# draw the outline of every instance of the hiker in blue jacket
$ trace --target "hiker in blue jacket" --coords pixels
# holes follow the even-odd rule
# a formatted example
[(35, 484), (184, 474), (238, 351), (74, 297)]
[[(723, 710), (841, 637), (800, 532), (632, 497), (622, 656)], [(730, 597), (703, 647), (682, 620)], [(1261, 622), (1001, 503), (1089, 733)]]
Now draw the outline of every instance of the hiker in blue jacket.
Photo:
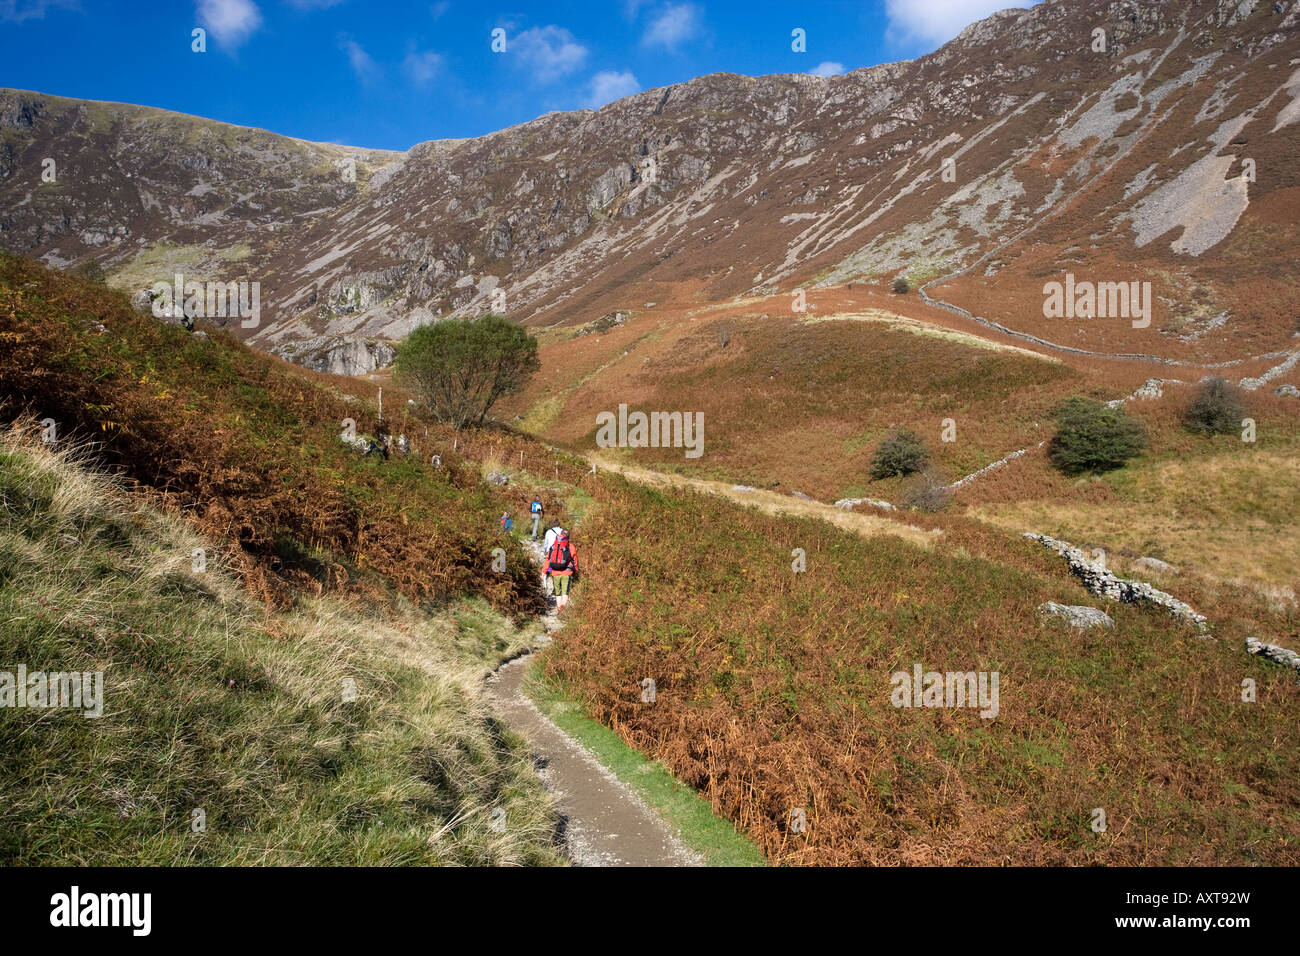
[(538, 535), (539, 526), (543, 513), (543, 508), (542, 503), (539, 498), (534, 498), (531, 503), (530, 510), (532, 517), (532, 521), (531, 538), (535, 540)]

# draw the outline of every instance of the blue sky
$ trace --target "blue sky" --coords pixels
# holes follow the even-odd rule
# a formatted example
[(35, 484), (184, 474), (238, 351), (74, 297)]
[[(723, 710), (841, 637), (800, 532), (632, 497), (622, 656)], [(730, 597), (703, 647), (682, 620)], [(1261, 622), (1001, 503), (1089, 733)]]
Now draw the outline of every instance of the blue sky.
[[(514, 0), (334, 0), (0, 0), (0, 85), (75, 97), (145, 104), (314, 140), (402, 150), (423, 140), (481, 135), (549, 112), (596, 106), (628, 94), (719, 71), (758, 75), (782, 72), (837, 72), (918, 56), (935, 49), (970, 23), (1016, 0), (750, 0), (617, 0), (540, 3)], [(193, 29), (206, 30), (206, 52), (193, 52)], [(505, 52), (492, 51), (495, 29), (505, 30)], [(805, 31), (806, 52), (793, 51), (795, 28)]]

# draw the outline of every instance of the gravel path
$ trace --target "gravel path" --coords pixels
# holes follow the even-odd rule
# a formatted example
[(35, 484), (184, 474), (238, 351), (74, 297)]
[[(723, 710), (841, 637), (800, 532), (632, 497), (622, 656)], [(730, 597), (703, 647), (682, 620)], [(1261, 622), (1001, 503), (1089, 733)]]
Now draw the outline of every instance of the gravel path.
[[(531, 659), (531, 653), (502, 665), (487, 681), (485, 690), (499, 718), (528, 741), (543, 782), (556, 797), (562, 817), (562, 829), (567, 855), (578, 866), (700, 866), (704, 860), (680, 840), (634, 790), (621, 781), (575, 740), (544, 716), (520, 689)], [(551, 611), (541, 620), (547, 632), (536, 640), (543, 647), (562, 626), (552, 602)], [(540, 546), (528, 541), (529, 548), (540, 563)]]

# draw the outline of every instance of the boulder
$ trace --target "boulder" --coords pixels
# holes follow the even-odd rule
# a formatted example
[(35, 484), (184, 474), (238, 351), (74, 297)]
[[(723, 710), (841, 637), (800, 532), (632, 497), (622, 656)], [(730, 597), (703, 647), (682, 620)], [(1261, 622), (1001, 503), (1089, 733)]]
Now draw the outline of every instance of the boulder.
[(1144, 556), (1137, 559), (1132, 563), (1135, 568), (1166, 574), (1177, 574), (1179, 569), (1159, 559)]
[(891, 511), (896, 510), (893, 504), (887, 501), (875, 499), (863, 498), (846, 498), (835, 501), (834, 506), (842, 510), (851, 510), (856, 506), (860, 504), (865, 504), (883, 510)]
[(1300, 388), (1290, 384), (1284, 384), (1275, 389), (1275, 394), (1280, 396), (1296, 398), (1300, 396)]
[(1162, 380), (1153, 378), (1148, 380), (1145, 384), (1133, 393), (1132, 398), (1139, 400), (1154, 400), (1163, 397)]
[(1114, 628), (1114, 621), (1104, 612), (1099, 609), (1086, 606), (1065, 605), (1050, 601), (1038, 606), (1037, 611), (1040, 618), (1051, 617), (1060, 618), (1072, 627), (1082, 630), (1100, 627), (1110, 629)]

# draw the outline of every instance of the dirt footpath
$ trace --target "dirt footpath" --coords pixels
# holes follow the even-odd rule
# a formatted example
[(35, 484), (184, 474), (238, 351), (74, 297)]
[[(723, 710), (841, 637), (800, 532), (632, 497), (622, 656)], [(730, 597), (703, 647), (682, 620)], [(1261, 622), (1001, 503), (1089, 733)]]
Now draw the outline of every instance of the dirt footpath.
[(556, 798), (563, 818), (563, 833), (567, 852), (576, 866), (702, 866), (702, 858), (684, 845), (642, 798), (605, 768), (579, 744), (544, 716), (520, 689), (532, 655), (525, 655), (502, 666), (486, 683), (486, 692), (501, 720), (527, 740), (538, 766), (539, 776)]

